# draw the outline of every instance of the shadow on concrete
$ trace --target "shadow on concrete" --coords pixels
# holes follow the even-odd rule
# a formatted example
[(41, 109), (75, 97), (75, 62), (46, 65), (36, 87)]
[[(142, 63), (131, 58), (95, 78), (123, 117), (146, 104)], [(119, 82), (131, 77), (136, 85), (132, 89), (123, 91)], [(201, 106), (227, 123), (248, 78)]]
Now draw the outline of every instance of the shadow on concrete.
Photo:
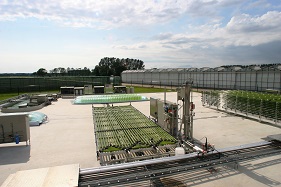
[(29, 162), (30, 154), (31, 145), (26, 146), (25, 143), (21, 145), (7, 144), (1, 144), (0, 149), (0, 165), (14, 164), (17, 163), (26, 163), (28, 160)]
[(233, 163), (219, 167), (211, 168), (183, 173), (171, 176), (158, 179), (154, 179), (153, 182), (154, 186), (167, 186), (171, 187), (186, 186), (194, 186), (221, 179), (237, 175), (242, 174), (246, 175), (252, 179), (266, 186), (280, 186), (281, 184), (280, 182), (254, 171), (256, 170), (274, 165), (281, 163), (281, 158), (279, 159), (271, 160), (256, 164), (247, 163), (242, 165)]
[(177, 178), (169, 177), (164, 177), (166, 178), (162, 178), (159, 180), (154, 182), (158, 182), (153, 185), (159, 187), (163, 186), (161, 187), (170, 186), (175, 186), (186, 187), (188, 186), (181, 181), (176, 179)]
[(240, 165), (238, 170), (249, 177), (267, 186), (276, 186), (281, 184), (280, 182), (276, 181), (265, 176), (251, 170), (247, 169), (247, 167), (243, 166)]
[(278, 123), (275, 122), (274, 119), (270, 120), (271, 119), (266, 119), (265, 117), (259, 118), (258, 116), (249, 114), (250, 115), (244, 114), (246, 113), (241, 113), (230, 110), (223, 110), (210, 107), (205, 107), (207, 108), (221, 112), (226, 113), (231, 116), (231, 115), (234, 116), (241, 117), (242, 119), (246, 119), (258, 122), (262, 124), (268, 125), (274, 127), (281, 128), (281, 126), (280, 122)]

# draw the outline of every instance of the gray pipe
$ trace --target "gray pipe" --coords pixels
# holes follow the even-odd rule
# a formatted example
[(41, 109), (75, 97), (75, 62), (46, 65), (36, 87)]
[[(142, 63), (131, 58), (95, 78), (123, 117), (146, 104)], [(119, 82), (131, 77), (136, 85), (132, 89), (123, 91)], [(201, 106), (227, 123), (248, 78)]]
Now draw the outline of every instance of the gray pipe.
[(165, 157), (148, 160), (132, 162), (119, 164), (111, 165), (107, 166), (103, 166), (96, 168), (91, 168), (81, 169), (80, 171), (80, 175), (94, 174), (97, 173), (102, 172), (113, 171), (117, 170), (126, 169), (134, 167), (138, 167), (148, 165), (157, 164), (167, 162), (175, 161), (193, 157), (198, 155), (196, 154), (198, 153), (192, 153), (190, 154), (177, 156)]

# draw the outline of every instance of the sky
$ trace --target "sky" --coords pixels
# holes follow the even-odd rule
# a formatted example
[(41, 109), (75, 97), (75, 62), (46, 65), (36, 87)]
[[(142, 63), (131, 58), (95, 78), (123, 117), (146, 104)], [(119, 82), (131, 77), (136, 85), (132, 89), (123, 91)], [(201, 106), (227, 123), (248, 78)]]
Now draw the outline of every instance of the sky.
[(103, 57), (132, 58), (144, 61), (145, 68), (163, 68), (216, 67), (224, 65), (241, 65), (275, 63), (281, 63), (281, 0), (139, 0), (0, 0), (0, 73), (31, 73), (43, 68), (50, 70), (58, 67), (71, 68), (88, 68), (93, 69)]

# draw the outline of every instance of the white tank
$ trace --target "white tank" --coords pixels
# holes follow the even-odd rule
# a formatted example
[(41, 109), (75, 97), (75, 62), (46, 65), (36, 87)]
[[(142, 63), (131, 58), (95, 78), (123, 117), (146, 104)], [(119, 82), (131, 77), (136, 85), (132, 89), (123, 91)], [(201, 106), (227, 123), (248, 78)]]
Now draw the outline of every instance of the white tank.
[(175, 150), (175, 156), (180, 155), (184, 155), (185, 153), (185, 151), (183, 147), (176, 147)]

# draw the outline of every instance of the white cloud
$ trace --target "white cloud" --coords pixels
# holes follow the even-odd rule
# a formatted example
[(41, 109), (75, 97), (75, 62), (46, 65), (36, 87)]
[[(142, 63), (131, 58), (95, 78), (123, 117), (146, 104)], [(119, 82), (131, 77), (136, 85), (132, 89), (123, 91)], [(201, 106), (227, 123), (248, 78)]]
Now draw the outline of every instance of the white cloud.
[[(174, 66), (184, 66), (184, 64), (192, 64), (197, 67), (204, 66), (218, 66), (226, 64), (273, 63), (279, 60), (280, 61), (281, 42), (281, 12), (274, 11), (270, 11), (260, 16), (253, 16), (246, 14), (237, 15), (231, 18), (226, 25), (218, 24), (207, 24), (190, 29), (187, 33), (174, 34), (170, 33), (159, 33), (159, 35), (152, 37), (154, 41), (146, 42), (146, 53), (152, 52), (147, 56), (143, 57), (147, 59), (152, 56), (164, 61), (167, 60), (178, 62)], [(122, 45), (123, 49), (131, 49), (136, 45)]]
[(232, 18), (227, 25), (227, 29), (230, 31), (239, 32), (248, 32), (246, 33), (269, 31), (276, 31), (276, 29), (280, 30), (281, 28), (281, 12), (273, 11), (271, 11), (259, 17), (257, 16), (254, 17), (247, 14), (243, 14), (239, 16), (232, 17)]
[(246, 8), (249, 9), (255, 9), (259, 8), (263, 9), (266, 8), (270, 8), (273, 6), (266, 0), (256, 0), (258, 1), (254, 1), (250, 3), (249, 4)]
[(243, 14), (239, 16), (234, 17), (230, 20), (225, 29), (226, 33), (235, 45), (257, 45), (281, 39), (281, 12), (274, 11), (270, 11), (265, 14), (261, 16), (251, 16), (247, 14)]
[[(78, 45), (73, 41), (75, 46), (81, 47), (90, 43), (97, 47), (85, 54), (77, 52), (77, 57), (66, 57), (74, 52), (66, 50), (66, 54), (55, 58), (44, 53), (37, 56), (35, 62), (41, 58), (59, 63), (65, 60), (65, 66), (73, 66), (68, 64), (77, 61), (92, 64), (94, 58), (97, 63), (103, 56), (114, 56), (122, 58), (136, 58), (144, 60), (147, 68), (152, 67), (183, 67), (191, 65), (196, 67), (209, 66), (216, 66), (226, 64), (235, 63), (237, 58), (242, 63), (251, 63), (262, 60), (266, 63), (272, 59), (280, 59), (280, 52), (281, 28), (281, 20), (280, 3), (271, 4), (264, 0), (254, 1), (232, 0), (141, 0), (0, 0), (0, 21), (15, 21), (32, 18), (54, 22), (67, 27), (82, 27), (104, 29), (118, 29), (110, 31), (98, 32), (101, 38), (109, 38), (102, 41), (103, 47), (98, 43), (99, 39), (90, 38), (86, 42), (84, 37), (79, 38), (82, 44)], [(7, 62), (18, 60), (9, 56), (1, 56)], [(28, 57), (21, 58), (21, 55), (16, 55), (22, 60), (29, 61)], [(83, 29), (73, 29), (77, 33)], [(114, 31), (114, 38), (109, 37)], [(11, 49), (16, 48), (10, 44)], [(13, 55), (15, 50), (10, 50)], [(38, 39), (34, 35), (34, 40)], [(20, 27), (18, 32), (22, 31)], [(276, 48), (271, 47), (270, 44)]]
[(169, 44), (171, 48), (181, 48), (202, 47), (206, 48), (207, 46), (222, 47), (234, 45), (235, 46), (244, 46), (248, 45), (253, 46), (278, 40), (281, 40), (281, 12), (274, 11), (270, 11), (263, 15), (259, 16), (251, 16), (247, 14), (243, 14), (236, 16), (232, 17), (225, 27), (220, 24), (210, 24), (202, 25), (198, 27), (193, 27), (193, 30), (188, 33), (182, 34), (175, 34), (173, 35), (162, 33), (153, 38), (158, 39), (166, 48)]
[[(193, 16), (200, 16), (198, 17), (216, 15), (217, 9), (220, 6), (225, 6), (222, 4), (229, 1), (227, 0), (220, 1), (210, 0), (192, 0), (188, 1), (184, 0), (180, 0), (176, 1), (172, 0), (164, 0), (158, 1), (144, 0), (140, 1), (136, 0), (59, 0), (23, 0), (19, 1), (15, 0), (9, 1), (0, 1), (0, 20), (14, 20), (22, 18), (33, 18), (50, 20), (58, 22), (64, 25), (76, 27), (92, 27), (106, 29), (128, 25), (144, 25), (158, 23), (162, 23), (162, 24), (179, 17), (185, 14)], [(241, 2), (238, 0), (231, 0), (233, 5)]]
[(138, 44), (128, 45), (118, 45), (112, 46), (113, 49), (117, 49), (132, 50), (136, 50), (143, 49), (147, 48), (147, 44), (143, 43), (136, 43)]

